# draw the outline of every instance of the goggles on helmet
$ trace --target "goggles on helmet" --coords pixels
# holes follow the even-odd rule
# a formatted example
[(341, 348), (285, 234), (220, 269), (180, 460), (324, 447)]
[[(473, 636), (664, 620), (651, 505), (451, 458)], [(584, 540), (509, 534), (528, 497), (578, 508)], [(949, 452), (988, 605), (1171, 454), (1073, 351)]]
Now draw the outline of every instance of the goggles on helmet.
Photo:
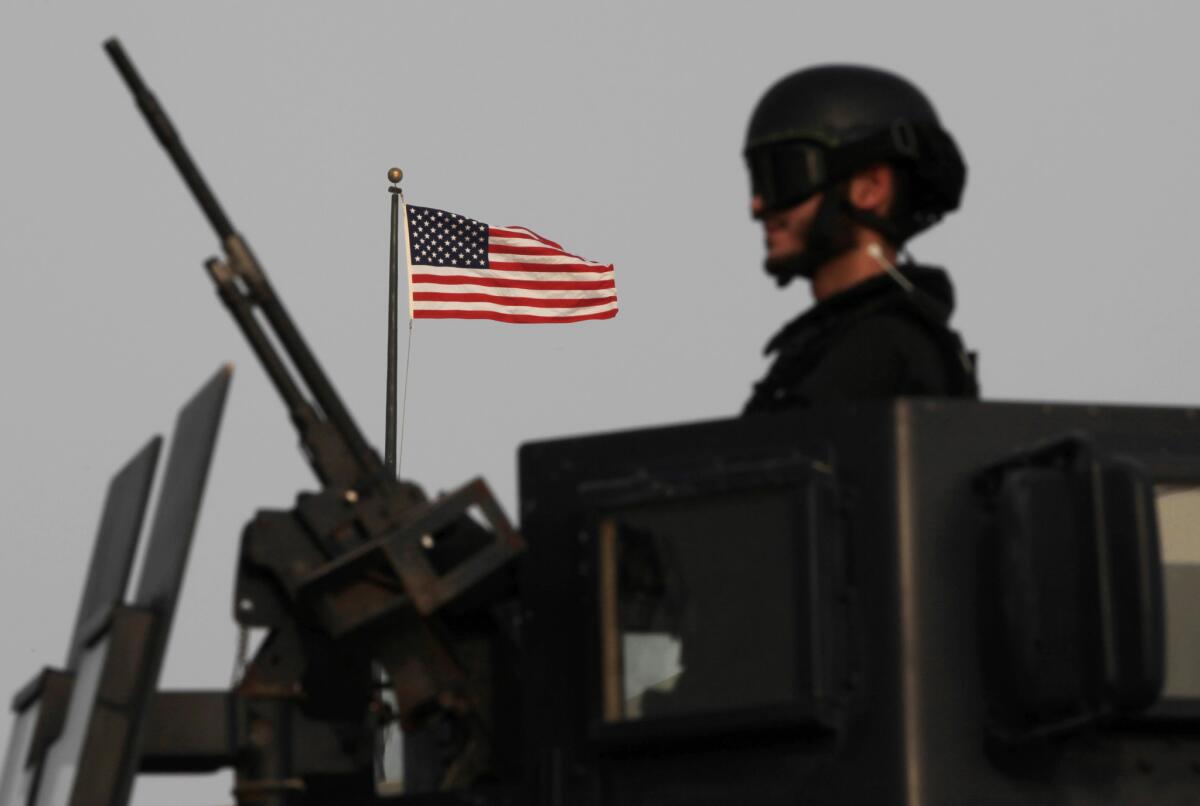
[(827, 173), (825, 149), (810, 142), (799, 140), (793, 140), (757, 146), (747, 150), (745, 156), (749, 170), (752, 194), (761, 197), (764, 211), (770, 212), (799, 204), (822, 188), (830, 178)]

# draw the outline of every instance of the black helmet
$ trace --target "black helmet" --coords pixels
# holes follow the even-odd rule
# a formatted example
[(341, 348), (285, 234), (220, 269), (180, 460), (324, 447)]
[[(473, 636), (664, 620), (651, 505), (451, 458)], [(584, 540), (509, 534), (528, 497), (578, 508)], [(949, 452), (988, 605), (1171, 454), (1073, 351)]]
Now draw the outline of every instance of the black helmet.
[(944, 214), (958, 207), (965, 182), (966, 167), (952, 137), (942, 128), (932, 105), (922, 92), (902, 77), (873, 67), (830, 65), (800, 70), (775, 83), (760, 100), (750, 119), (744, 153), (750, 170), (753, 193), (761, 196), (766, 211), (788, 208), (875, 162), (887, 162), (897, 169), (902, 189), (902, 201), (886, 222), (868, 217), (861, 222), (879, 229), (899, 243), (937, 222)]

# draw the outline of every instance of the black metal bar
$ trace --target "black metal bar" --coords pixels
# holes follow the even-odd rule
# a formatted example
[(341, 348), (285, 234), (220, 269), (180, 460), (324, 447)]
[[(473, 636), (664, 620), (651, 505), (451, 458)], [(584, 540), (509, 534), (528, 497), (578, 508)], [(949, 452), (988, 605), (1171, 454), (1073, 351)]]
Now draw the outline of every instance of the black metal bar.
[(237, 753), (233, 693), (226, 691), (159, 691), (152, 696), (148, 710), (139, 771), (154, 773), (208, 772), (234, 765)]
[[(75, 768), (67, 803), (71, 806), (122, 806), (127, 803), (137, 769), (146, 707), (154, 686), (165, 641), (167, 618), (150, 609), (119, 606), (114, 610), (107, 630), (88, 651), (103, 653), (102, 667), (93, 702), (73, 703), (70, 712), (82, 707), (87, 715), (82, 746), (75, 757), (59, 756), (51, 749), (41, 772), (40, 788), (51, 786), (65, 776), (71, 781), (71, 767)], [(71, 699), (81, 696), (76, 688)]]
[[(391, 226), (389, 272), (389, 294), (386, 399), (385, 416), (386, 420), (385, 439), (385, 467), (390, 476), (396, 476), (396, 396), (397, 384), (396, 373), (397, 351), (398, 265), (398, 235), (400, 190), (394, 185), (390, 188), (391, 200)], [(399, 169), (392, 169), (389, 173), (389, 179), (393, 177), (393, 172)]]
[(119, 41), (114, 37), (104, 42), (104, 48), (127, 84), (144, 116), (157, 138), (170, 155), (173, 162), (221, 239), (233, 234), (233, 227), (188, 153), (176, 131), (155, 97), (142, 80), (138, 72), (125, 53)]
[(120, 603), (130, 574), (162, 441), (161, 437), (155, 436), (121, 468), (110, 482), (99, 529), (95, 541), (86, 584), (81, 598), (67, 659), (67, 668), (74, 671), (97, 616), (106, 617), (111, 608)]
[(238, 289), (228, 266), (215, 258), (211, 258), (205, 265), (217, 289), (219, 295), (253, 349), (294, 419), (315, 416), (311, 406), (293, 380), (289, 372), (255, 318), (250, 303)]
[(277, 336), (326, 417), (342, 437), (347, 449), (364, 476), (376, 476), (382, 469), (383, 465), (377, 454), (369, 446), (358, 427), (273, 289), (262, 268), (243, 239), (234, 232), (223, 241), (233, 271), (246, 283), (254, 299), (274, 329)]
[(355, 486), (361, 470), (349, 462), (344, 442), (320, 416), (293, 379), (292, 375), (254, 314), (251, 303), (239, 288), (228, 265), (214, 258), (206, 262), (206, 267), (215, 284), (220, 297), (249, 343), (287, 407), (293, 424), (299, 433), (305, 456), (314, 472), (323, 484), (343, 488)]
[[(27, 752), (21, 759), (21, 763), (28, 767), (41, 768), (48, 747), (58, 739), (64, 725), (75, 677), (74, 671), (44, 668), (34, 680), (20, 691), (14, 699), (13, 709), (18, 715), (35, 704), (38, 708), (35, 725), (28, 744)], [(6, 775), (15, 773), (15, 770), (5, 770)]]

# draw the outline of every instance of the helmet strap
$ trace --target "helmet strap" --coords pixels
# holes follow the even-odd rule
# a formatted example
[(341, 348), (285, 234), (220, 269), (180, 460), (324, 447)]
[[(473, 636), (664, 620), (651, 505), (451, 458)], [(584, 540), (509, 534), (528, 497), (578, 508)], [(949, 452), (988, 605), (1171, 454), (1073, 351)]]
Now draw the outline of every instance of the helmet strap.
[(855, 222), (878, 233), (891, 244), (897, 248), (904, 243), (908, 236), (897, 223), (888, 219), (858, 208), (851, 204), (848, 199), (844, 199), (844, 214)]
[(768, 258), (764, 263), (764, 268), (776, 281), (780, 287), (785, 286), (797, 276), (810, 280), (822, 265), (854, 248), (855, 242), (853, 223), (846, 214), (846, 209), (849, 205), (847, 184), (844, 180), (826, 189), (808, 230), (804, 235), (805, 247), (799, 253), (781, 258)]

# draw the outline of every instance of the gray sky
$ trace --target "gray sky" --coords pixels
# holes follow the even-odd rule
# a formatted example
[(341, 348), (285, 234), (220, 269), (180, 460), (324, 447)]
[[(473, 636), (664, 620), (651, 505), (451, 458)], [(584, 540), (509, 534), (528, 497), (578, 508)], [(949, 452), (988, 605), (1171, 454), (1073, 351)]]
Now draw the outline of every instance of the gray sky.
[[(1200, 377), (1189, 351), (1200, 335), (1194, 230), (1200, 173), (1194, 3), (746, 2), (703, 11), (697, 3), (193, 2), (7, 2), (0, 6), (0, 93), (4, 106), (0, 161), (0, 339), (4, 369), (0, 485), (9, 552), (0, 568), (1, 694), (15, 691), (44, 664), (61, 664), (109, 475), (152, 433), (168, 431), (179, 405), (225, 360), (237, 366), (163, 680), (168, 687), (224, 687), (236, 647), (229, 605), (240, 528), (259, 508), (287, 508), (298, 490), (314, 486), (281, 405), (200, 268), (217, 242), (100, 49), (102, 39), (116, 33), (165, 107), (364, 430), (382, 446), (388, 231), (387, 167), (403, 166), (407, 201), (534, 229), (581, 254), (615, 264), (622, 313), (614, 320), (561, 327), (423, 320), (414, 327), (403, 471), (434, 493), (483, 474), (514, 515), (516, 446), (531, 439), (733, 415), (765, 366), (759, 350), (776, 327), (809, 303), (805, 288), (778, 289), (760, 270), (760, 234), (749, 219), (740, 147), (748, 112), (766, 85), (797, 67), (831, 60), (894, 68), (925, 88), (971, 166), (963, 209), (912, 245), (917, 258), (950, 268), (961, 300), (954, 322), (979, 353), (987, 398), (1189, 405), (1200, 399)], [(228, 801), (229, 776), (139, 783), (135, 803)]]

